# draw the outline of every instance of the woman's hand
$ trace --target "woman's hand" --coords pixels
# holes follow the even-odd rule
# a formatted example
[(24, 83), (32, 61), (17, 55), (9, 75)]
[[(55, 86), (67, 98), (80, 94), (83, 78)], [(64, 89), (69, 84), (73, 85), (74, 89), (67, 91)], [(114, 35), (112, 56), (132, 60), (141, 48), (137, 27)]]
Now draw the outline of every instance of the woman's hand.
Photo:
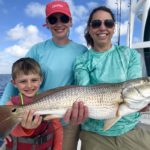
[(35, 129), (40, 125), (42, 121), (42, 117), (38, 115), (34, 115), (34, 112), (36, 111), (31, 110), (26, 112), (25, 113), (21, 122), (21, 126), (26, 129)]
[(68, 109), (64, 116), (64, 120), (66, 123), (70, 123), (76, 125), (80, 124), (85, 121), (88, 117), (88, 110), (87, 106), (84, 105), (82, 101), (78, 102), (75, 102), (72, 107), (71, 109)]
[(141, 112), (145, 112), (150, 111), (150, 104), (149, 104), (141, 110), (139, 111)]

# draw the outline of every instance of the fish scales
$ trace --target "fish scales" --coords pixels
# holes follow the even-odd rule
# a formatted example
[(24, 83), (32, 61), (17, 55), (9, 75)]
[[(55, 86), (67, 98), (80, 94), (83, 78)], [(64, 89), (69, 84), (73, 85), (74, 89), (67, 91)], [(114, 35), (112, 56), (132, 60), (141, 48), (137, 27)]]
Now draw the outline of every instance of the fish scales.
[(25, 109), (27, 109), (27, 107), (31, 107), (31, 105), (32, 105), (32, 108), (37, 109), (44, 109), (42, 108), (49, 109), (55, 109), (64, 108), (68, 108), (72, 106), (73, 102), (81, 100), (86, 104), (84, 105), (95, 106), (104, 106), (111, 105), (117, 102), (121, 102), (122, 101), (121, 99), (120, 86), (112, 86), (112, 88), (108, 90), (108, 88), (106, 87), (102, 88), (102, 86), (99, 87), (97, 86), (93, 87), (77, 87), (64, 90), (60, 92), (57, 92), (42, 99), (38, 102), (34, 104), (28, 105)]

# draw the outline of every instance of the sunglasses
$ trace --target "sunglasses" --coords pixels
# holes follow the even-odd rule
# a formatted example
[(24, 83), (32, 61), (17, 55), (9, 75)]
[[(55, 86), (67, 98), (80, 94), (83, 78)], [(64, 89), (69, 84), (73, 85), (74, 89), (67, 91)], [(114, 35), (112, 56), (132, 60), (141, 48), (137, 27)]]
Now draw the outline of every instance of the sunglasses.
[(104, 27), (110, 28), (114, 27), (115, 22), (113, 22), (115, 21), (111, 19), (107, 19), (105, 20), (101, 21), (103, 20), (92, 20), (90, 24), (90, 26), (94, 29), (99, 28), (102, 24), (102, 23), (106, 26)]
[(52, 25), (56, 24), (58, 21), (59, 19), (60, 21), (60, 22), (65, 24), (69, 22), (70, 18), (66, 15), (62, 15), (59, 17), (58, 17), (51, 15), (51, 16), (47, 18), (48, 22)]

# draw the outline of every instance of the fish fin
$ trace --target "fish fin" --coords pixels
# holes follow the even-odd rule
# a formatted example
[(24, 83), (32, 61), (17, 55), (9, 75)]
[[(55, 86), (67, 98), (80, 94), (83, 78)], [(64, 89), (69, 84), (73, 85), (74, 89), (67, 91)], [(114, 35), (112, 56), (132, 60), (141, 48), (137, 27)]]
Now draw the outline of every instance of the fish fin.
[(105, 131), (111, 128), (117, 121), (121, 119), (121, 117), (118, 113), (120, 108), (118, 103), (117, 106), (116, 117), (108, 119), (105, 120), (103, 130), (104, 128), (104, 132)]
[(46, 121), (54, 119), (60, 118), (60, 116), (54, 115), (47, 115), (42, 119)]
[(124, 103), (120, 105), (119, 108), (118, 112), (117, 113), (118, 116), (124, 116), (138, 111), (138, 109), (133, 109), (129, 107), (129, 106)]
[(20, 121), (20, 119), (17, 113), (15, 113), (16, 109), (14, 106), (0, 106), (0, 138), (3, 138), (7, 136), (11, 131)]
[(60, 110), (56, 109), (52, 109), (50, 110), (43, 110), (45, 111), (41, 110), (40, 112), (40, 110), (35, 112), (34, 114), (45, 115), (57, 116), (57, 118), (60, 117), (58, 118), (62, 118), (67, 110), (68, 109), (58, 109)]
[(111, 128), (117, 121), (121, 119), (121, 116), (119, 116), (114, 118), (108, 119), (106, 119), (104, 123), (104, 128), (103, 126), (104, 131), (105, 131)]

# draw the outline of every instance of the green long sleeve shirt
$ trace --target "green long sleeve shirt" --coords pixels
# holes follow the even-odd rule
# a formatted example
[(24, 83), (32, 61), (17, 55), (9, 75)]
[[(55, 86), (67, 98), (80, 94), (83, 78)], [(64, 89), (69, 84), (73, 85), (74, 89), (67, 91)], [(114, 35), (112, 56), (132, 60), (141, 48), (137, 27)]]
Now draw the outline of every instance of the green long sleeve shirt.
[[(75, 80), (76, 84), (81, 85), (90, 85), (100, 83), (117, 83), (132, 79), (138, 78), (142, 76), (142, 67), (140, 55), (136, 50), (123, 46), (119, 46), (113, 45), (112, 48), (104, 52), (97, 52), (92, 49), (84, 53), (84, 54), (77, 58), (74, 64), (74, 72)], [(116, 136), (121, 135), (131, 130), (135, 127), (138, 122), (140, 117), (140, 113), (137, 112), (123, 117), (113, 126), (108, 130), (106, 131), (103, 130), (104, 120), (87, 119), (82, 125), (82, 129), (85, 130), (98, 133), (98, 134), (108, 136)]]

